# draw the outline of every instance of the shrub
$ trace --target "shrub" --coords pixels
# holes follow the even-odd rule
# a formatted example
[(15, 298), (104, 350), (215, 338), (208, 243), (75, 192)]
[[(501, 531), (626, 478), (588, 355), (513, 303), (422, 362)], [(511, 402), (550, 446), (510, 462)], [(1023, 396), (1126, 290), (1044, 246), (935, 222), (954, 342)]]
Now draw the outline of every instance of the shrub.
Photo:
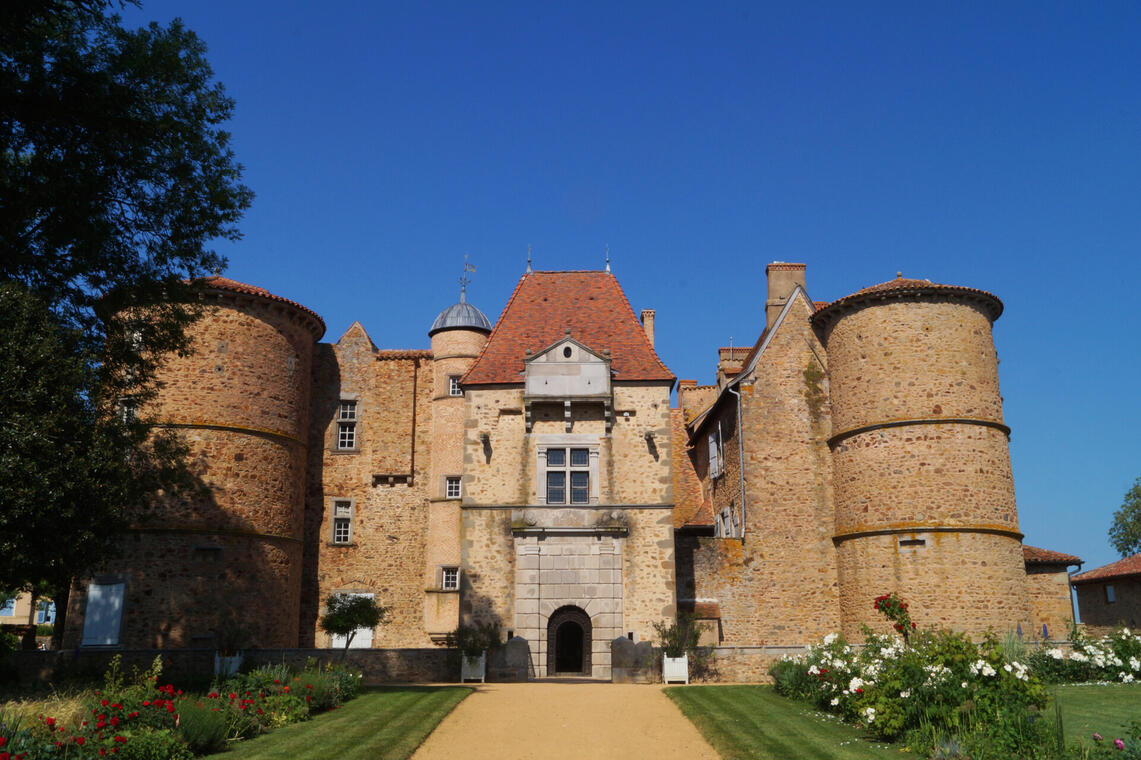
[(1036, 674), (1044, 680), (1053, 683), (1068, 683), (1092, 681), (1114, 681), (1129, 683), (1141, 678), (1141, 637), (1125, 627), (1110, 635), (1095, 641), (1088, 638), (1078, 629), (1072, 635), (1072, 649), (1068, 652), (1059, 647), (1044, 648), (1031, 653), (1027, 658)]
[(202, 701), (186, 701), (179, 706), (179, 721), (178, 732), (194, 754), (209, 754), (221, 751), (226, 748), (228, 738), (230, 734), (230, 722), (225, 705), (217, 699)]
[(697, 623), (691, 614), (682, 613), (677, 616), (676, 622), (656, 622), (653, 626), (658, 638), (658, 643), (666, 657), (674, 658), (696, 654), (700, 635), (707, 626)]
[(121, 760), (189, 760), (194, 756), (180, 736), (169, 730), (155, 730), (145, 729), (128, 735), (126, 742), (122, 744), (117, 755)]

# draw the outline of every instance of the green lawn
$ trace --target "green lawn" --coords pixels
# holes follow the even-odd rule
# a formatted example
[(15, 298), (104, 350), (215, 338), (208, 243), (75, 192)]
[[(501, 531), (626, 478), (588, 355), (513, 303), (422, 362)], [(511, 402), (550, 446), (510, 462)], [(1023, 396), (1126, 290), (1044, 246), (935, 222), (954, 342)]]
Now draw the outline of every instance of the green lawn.
[(402, 760), (410, 756), (445, 716), (473, 690), (462, 687), (390, 686), (367, 690), (340, 708), (307, 721), (282, 728), (264, 736), (235, 744), (230, 751), (218, 757), (228, 760), (264, 760), (268, 759), (309, 760), (365, 760)]
[(898, 757), (898, 749), (868, 740), (860, 730), (842, 724), (836, 719), (815, 711), (810, 705), (778, 696), (770, 686), (690, 686), (666, 688), (666, 692), (725, 760), (752, 759), (771, 760), (862, 760), (870, 758)]
[(1108, 738), (1122, 737), (1131, 722), (1141, 720), (1141, 683), (1128, 684), (1088, 685), (1065, 685), (1056, 687), (1056, 697), (1062, 709), (1063, 726), (1068, 743), (1080, 740), (1088, 742), (1094, 731)]
[[(869, 740), (863, 732), (824, 715), (805, 703), (780, 697), (768, 686), (693, 686), (667, 688), (666, 692), (725, 760), (752, 758), (777, 760), (787, 758), (833, 760), (852, 760), (898, 756), (898, 748)], [(1131, 721), (1141, 720), (1141, 683), (1098, 685), (1068, 685), (1056, 687), (1056, 698), (1061, 706), (1067, 743), (1089, 740), (1094, 731), (1108, 738), (1121, 737)]]

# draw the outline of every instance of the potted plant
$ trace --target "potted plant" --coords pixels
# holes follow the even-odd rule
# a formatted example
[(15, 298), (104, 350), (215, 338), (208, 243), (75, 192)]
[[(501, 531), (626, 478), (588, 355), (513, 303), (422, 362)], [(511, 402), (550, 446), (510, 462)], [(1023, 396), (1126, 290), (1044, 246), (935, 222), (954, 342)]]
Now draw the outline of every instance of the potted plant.
[(237, 673), (243, 661), (243, 654), (242, 650), (246, 645), (250, 636), (248, 630), (232, 617), (228, 616), (221, 620), (215, 632), (215, 643), (216, 649), (214, 661), (214, 673), (219, 676), (228, 677)]
[(703, 626), (696, 623), (691, 615), (681, 614), (674, 623), (655, 623), (654, 627), (663, 653), (663, 664), (662, 675), (664, 683), (677, 682), (689, 683), (689, 655), (695, 653)]
[(475, 625), (460, 625), (447, 637), (446, 646), (459, 650), (461, 662), (460, 681), (476, 680), (486, 682), (487, 651), (500, 645), (500, 625), (496, 622)]

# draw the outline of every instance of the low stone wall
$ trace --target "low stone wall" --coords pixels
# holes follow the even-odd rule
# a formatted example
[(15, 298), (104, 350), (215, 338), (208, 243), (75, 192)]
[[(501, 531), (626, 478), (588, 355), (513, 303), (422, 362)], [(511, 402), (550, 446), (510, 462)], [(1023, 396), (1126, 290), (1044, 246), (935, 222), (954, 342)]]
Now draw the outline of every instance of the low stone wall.
[[(112, 657), (119, 655), (128, 674), (134, 666), (142, 670), (149, 668), (156, 656), (161, 654), (164, 660), (163, 679), (176, 682), (185, 678), (208, 679), (213, 672), (215, 651), (210, 649), (146, 650), (111, 650), (74, 649), (53, 651), (16, 651), (5, 658), (3, 670), (23, 683), (59, 681), (71, 678), (100, 678), (105, 671)], [(364, 684), (396, 682), (454, 682), (458, 676), (458, 663), (454, 668), (449, 660), (450, 650), (442, 648), (426, 649), (349, 649), (347, 663), (362, 671)], [(342, 651), (330, 649), (260, 649), (245, 652), (244, 668), (283, 663), (298, 669), (304, 668), (311, 657), (322, 664), (342, 662)]]
[(703, 650), (709, 654), (704, 671), (691, 674), (695, 680), (728, 683), (771, 683), (769, 668), (772, 663), (787, 655), (793, 656), (801, 654), (807, 649), (803, 646), (740, 646), (736, 647), (715, 647)]

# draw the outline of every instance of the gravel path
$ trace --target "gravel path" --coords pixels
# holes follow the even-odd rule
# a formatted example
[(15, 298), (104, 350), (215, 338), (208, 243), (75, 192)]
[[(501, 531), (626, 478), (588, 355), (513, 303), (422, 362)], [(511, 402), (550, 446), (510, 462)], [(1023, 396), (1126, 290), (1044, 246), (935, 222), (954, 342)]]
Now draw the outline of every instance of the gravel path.
[(546, 760), (602, 758), (669, 760), (718, 760), (717, 754), (658, 686), (602, 683), (571, 683), (549, 681), (479, 685), (435, 730), (413, 756), (412, 760)]

